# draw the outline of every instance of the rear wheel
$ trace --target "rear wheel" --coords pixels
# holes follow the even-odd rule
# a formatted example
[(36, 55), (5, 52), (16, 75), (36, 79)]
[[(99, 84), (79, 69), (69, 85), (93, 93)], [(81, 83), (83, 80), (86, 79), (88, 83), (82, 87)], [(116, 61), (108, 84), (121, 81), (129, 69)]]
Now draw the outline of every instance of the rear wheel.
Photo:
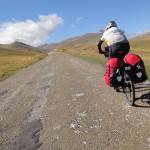
[(125, 77), (124, 78), (124, 85), (123, 90), (125, 97), (126, 100), (130, 106), (134, 106), (135, 98), (135, 89), (134, 85), (132, 81), (132, 79), (129, 75), (129, 74), (126, 73)]

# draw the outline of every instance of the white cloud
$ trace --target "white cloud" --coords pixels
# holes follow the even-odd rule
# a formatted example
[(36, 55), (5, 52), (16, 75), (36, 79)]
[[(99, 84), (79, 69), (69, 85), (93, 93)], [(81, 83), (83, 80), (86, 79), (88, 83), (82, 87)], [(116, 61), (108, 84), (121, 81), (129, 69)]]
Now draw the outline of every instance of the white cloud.
[(76, 22), (80, 22), (83, 18), (81, 17), (77, 17)]
[(77, 26), (74, 24), (72, 24), (71, 27), (74, 28)]
[(3, 23), (0, 27), (0, 44), (9, 44), (15, 41), (17, 41), (25, 43), (30, 45), (35, 46), (42, 44), (48, 37), (49, 35), (53, 33), (57, 26), (63, 23), (63, 19), (56, 14), (52, 14), (50, 15), (40, 15), (39, 17), (39, 21), (35, 22), (31, 20), (27, 20), (24, 22), (18, 21), (13, 18), (13, 20), (14, 22)]
[(84, 18), (80, 17), (77, 17), (74, 24), (71, 25), (72, 29), (73, 28), (77, 27), (77, 24)]

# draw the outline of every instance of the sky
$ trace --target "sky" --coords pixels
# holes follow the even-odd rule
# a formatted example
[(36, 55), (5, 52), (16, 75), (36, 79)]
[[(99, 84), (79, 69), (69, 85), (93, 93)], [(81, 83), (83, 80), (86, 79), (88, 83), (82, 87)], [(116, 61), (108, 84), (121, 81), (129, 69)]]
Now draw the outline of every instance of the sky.
[(129, 38), (134, 35), (140, 35), (147, 32), (150, 32), (150, 0), (101, 0), (0, 0), (0, 44), (10, 44), (16, 41), (22, 42), (34, 46), (39, 46), (46, 43), (56, 43), (66, 39), (72, 37), (80, 36), (87, 33), (96, 33), (100, 29), (105, 29), (107, 24), (111, 21), (115, 21), (120, 29), (124, 30), (126, 34)]

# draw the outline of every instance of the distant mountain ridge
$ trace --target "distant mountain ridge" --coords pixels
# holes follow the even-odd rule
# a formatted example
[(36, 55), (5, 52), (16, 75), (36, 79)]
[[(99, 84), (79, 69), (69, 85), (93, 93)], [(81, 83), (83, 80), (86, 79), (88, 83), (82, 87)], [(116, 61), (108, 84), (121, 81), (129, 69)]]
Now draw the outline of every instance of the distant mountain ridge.
[[(47, 44), (39, 47), (40, 48), (47, 51), (50, 51), (54, 49), (61, 48), (70, 47), (68, 46), (79, 44), (93, 42), (98, 42), (100, 39), (103, 33), (101, 32), (104, 32), (104, 30), (100, 29), (99, 31), (100, 33), (88, 33), (81, 36), (69, 38), (60, 42), (56, 43)], [(140, 36), (137, 36), (134, 38), (133, 39), (145, 37), (150, 37), (150, 32), (149, 32), (145, 34)]]
[(10, 43), (10, 47), (15, 49), (22, 50), (34, 51), (38, 52), (42, 52), (43, 51), (39, 48), (36, 48), (21, 42), (15, 41), (17, 42), (15, 42), (11, 44)]
[(50, 51), (54, 49), (67, 47), (73, 45), (84, 43), (93, 42), (98, 42), (100, 39), (102, 35), (102, 33), (89, 33), (85, 34), (81, 36), (69, 38), (60, 42), (56, 43), (48, 44), (38, 47), (40, 48), (47, 51)]
[(39, 48), (33, 47), (24, 43), (16, 41), (17, 42), (15, 42), (11, 44), (0, 44), (0, 49), (4, 49), (5, 48), (15, 50), (24, 50), (31, 51), (40, 52), (40, 53), (45, 51)]
[(142, 36), (143, 37), (150, 37), (150, 32), (147, 33)]
[[(5, 49), (18, 50), (22, 50), (33, 51), (43, 53), (43, 52), (45, 53), (52, 50), (60, 48), (63, 48), (78, 44), (94, 42), (98, 42), (100, 39), (102, 35), (103, 34), (101, 30), (100, 29), (100, 33), (88, 33), (80, 36), (74, 37), (69, 38), (64, 40), (57, 43), (45, 44), (38, 47), (34, 47), (21, 42), (19, 42), (17, 41), (11, 44), (0, 44), (0, 50)], [(134, 38), (133, 39), (145, 37), (150, 37), (150, 32), (147, 33), (141, 36), (138, 36)]]
[(133, 32), (133, 36), (136, 38), (145, 37), (150, 37), (150, 32), (142, 33), (143, 32), (138, 32), (134, 34)]

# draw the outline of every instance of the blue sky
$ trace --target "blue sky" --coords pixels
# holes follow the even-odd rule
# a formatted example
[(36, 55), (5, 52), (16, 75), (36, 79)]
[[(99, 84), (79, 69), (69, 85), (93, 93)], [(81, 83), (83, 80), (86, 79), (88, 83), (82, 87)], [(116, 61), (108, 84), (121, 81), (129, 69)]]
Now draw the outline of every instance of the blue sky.
[(96, 0), (37, 0), (0, 0), (1, 3), (0, 8), (0, 44), (5, 44), (10, 43), (16, 40), (35, 46), (44, 44), (45, 43), (52, 43), (61, 41), (68, 38), (82, 35), (86, 33), (95, 33), (99, 29), (104, 29), (109, 21), (115, 20), (118, 25), (118, 27), (125, 31), (127, 35), (134, 33), (140, 34), (144, 32), (150, 31), (150, 0), (108, 0), (106, 1)]

